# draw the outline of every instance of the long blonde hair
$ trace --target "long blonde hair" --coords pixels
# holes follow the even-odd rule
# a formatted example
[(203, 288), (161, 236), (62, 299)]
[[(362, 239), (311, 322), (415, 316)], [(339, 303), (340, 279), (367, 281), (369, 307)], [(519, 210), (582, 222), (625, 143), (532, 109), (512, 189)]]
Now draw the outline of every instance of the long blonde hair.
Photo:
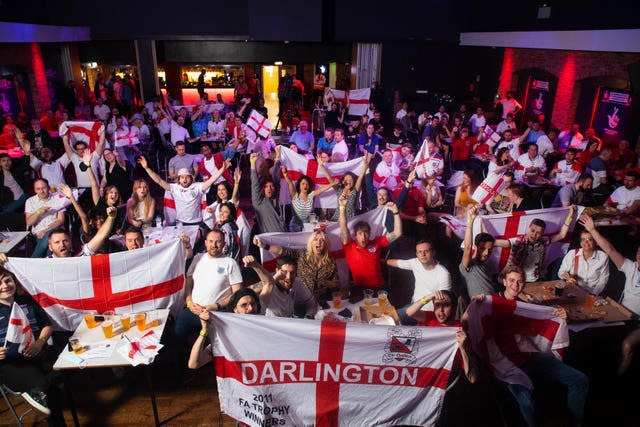
[[(326, 233), (323, 231), (319, 230), (313, 232), (307, 241), (305, 258), (308, 263), (315, 266), (319, 263), (322, 266), (327, 266), (331, 264), (333, 260), (329, 254), (328, 239)], [(315, 239), (321, 237), (324, 241), (322, 251), (320, 255), (316, 255), (313, 249), (313, 243)]]
[[(131, 207), (131, 211), (135, 214), (137, 211), (139, 203), (144, 203), (145, 213), (147, 215), (150, 209), (151, 209), (151, 205), (153, 200), (150, 194), (150, 189), (148, 183), (143, 179), (138, 179), (134, 181), (132, 194), (131, 195), (131, 199), (133, 202)], [(138, 197), (137, 193), (137, 189), (143, 184), (147, 186), (148, 190), (147, 194), (141, 201)]]

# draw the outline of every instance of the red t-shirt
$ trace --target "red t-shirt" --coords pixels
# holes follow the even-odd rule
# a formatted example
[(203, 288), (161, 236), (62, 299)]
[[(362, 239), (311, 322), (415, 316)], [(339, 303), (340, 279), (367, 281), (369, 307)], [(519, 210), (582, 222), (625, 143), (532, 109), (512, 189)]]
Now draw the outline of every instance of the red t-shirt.
[(479, 156), (488, 155), (490, 151), (490, 148), (488, 144), (484, 142), (482, 142), (477, 146), (475, 150), (472, 151), (475, 156)]
[(472, 152), (473, 146), (475, 142), (475, 138), (467, 138), (463, 139), (459, 138), (453, 142), (452, 147), (453, 147), (452, 158), (453, 161), (464, 161), (469, 160)]
[[(461, 323), (457, 321), (454, 321), (449, 324), (442, 324), (437, 320), (433, 311), (424, 311), (425, 315), (425, 320), (418, 322), (418, 326), (427, 327), (462, 327)], [(452, 371), (457, 370), (464, 367), (464, 362), (461, 354), (459, 349), (457, 349), (452, 368)]]
[(378, 288), (384, 285), (384, 279), (382, 275), (381, 262), (381, 249), (388, 247), (389, 243), (386, 236), (379, 236), (369, 242), (365, 248), (360, 247), (355, 240), (351, 240), (343, 246), (344, 253), (355, 285), (367, 288)]

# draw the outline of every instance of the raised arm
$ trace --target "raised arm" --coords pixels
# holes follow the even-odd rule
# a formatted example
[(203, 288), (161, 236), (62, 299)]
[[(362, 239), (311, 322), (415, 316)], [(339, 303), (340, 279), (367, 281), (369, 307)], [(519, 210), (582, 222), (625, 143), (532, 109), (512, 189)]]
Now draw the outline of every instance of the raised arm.
[(71, 159), (75, 151), (71, 148), (68, 135), (64, 135), (62, 136), (63, 146), (66, 154), (69, 159)]
[(230, 167), (231, 161), (230, 159), (224, 161), (223, 167), (219, 169), (210, 177), (205, 181), (203, 182), (202, 187), (202, 192), (206, 192), (221, 175)]
[(108, 207), (106, 211), (107, 211), (107, 218), (98, 230), (94, 236), (87, 244), (88, 249), (91, 253), (95, 253), (103, 244), (110, 234), (114, 224), (116, 218), (116, 214), (117, 210), (115, 207)]
[(365, 152), (363, 163), (361, 168), (360, 173), (356, 182), (354, 188), (356, 192), (360, 191), (363, 182), (364, 176), (365, 175), (371, 159), (371, 154), (367, 152)]
[(187, 365), (191, 369), (197, 369), (212, 361), (212, 352), (205, 350), (204, 346), (208, 332), (208, 322), (210, 318), (209, 312), (203, 311), (200, 315), (201, 330), (192, 347)]
[(103, 154), (103, 152), (105, 144), (105, 133), (103, 132), (100, 136), (99, 134), (99, 139), (95, 147), (94, 152), (98, 158), (99, 157)]
[(252, 203), (254, 208), (262, 203), (263, 197), (260, 186), (259, 178), (257, 174), (256, 165), (257, 160), (259, 155), (258, 153), (250, 153), (250, 170), (251, 192)]
[(579, 223), (583, 225), (584, 227), (593, 237), (598, 246), (605, 252), (614, 263), (618, 269), (622, 268), (625, 259), (614, 247), (611, 243), (600, 234), (595, 225), (592, 218), (586, 214), (582, 214), (579, 219)]
[(327, 178), (329, 182), (326, 184), (320, 186), (315, 190), (312, 193), (314, 197), (334, 187), (338, 182), (335, 178), (333, 178), (331, 174), (326, 167), (319, 154), (316, 159), (317, 163), (318, 161), (319, 168), (322, 172)]
[(477, 206), (473, 206), (467, 210), (467, 222), (464, 239), (463, 246), (463, 251), (462, 264), (465, 269), (469, 269), (471, 263), (473, 250), (473, 224), (477, 216)]
[(247, 256), (242, 259), (245, 268), (252, 268), (256, 273), (261, 281), (262, 287), (260, 294), (260, 297), (267, 305), (269, 300), (275, 284), (275, 278), (270, 275), (264, 268), (264, 267), (257, 262), (253, 256)]
[(165, 190), (170, 192), (171, 188), (170, 185), (165, 181), (150, 168), (148, 167), (148, 163), (144, 156), (141, 156), (138, 162), (144, 169), (152, 180)]
[(90, 229), (90, 225), (88, 216), (84, 210), (75, 198), (71, 189), (68, 185), (64, 184), (59, 184), (58, 188), (60, 189), (67, 199), (69, 199), (73, 207), (76, 211), (79, 217), (80, 217), (82, 230), (86, 234), (88, 234)]
[(98, 205), (100, 198), (100, 192), (97, 180), (94, 174), (93, 169), (91, 166), (92, 162), (92, 157), (91, 153), (87, 150), (85, 150), (85, 154), (83, 156), (83, 162), (87, 168), (86, 172), (90, 182), (91, 188), (92, 200), (94, 205)]
[(338, 209), (339, 207), (339, 220), (340, 236), (342, 244), (345, 245), (349, 243), (350, 239), (350, 234), (347, 225), (346, 210), (347, 198), (344, 192), (338, 200), (339, 204)]
[(258, 247), (278, 256), (282, 254), (283, 250), (282, 246), (276, 245), (271, 245), (263, 243), (258, 236), (254, 236), (253, 241), (254, 244)]
[(239, 188), (240, 186), (242, 173), (241, 172), (240, 167), (236, 167), (233, 177), (234, 179), (234, 185), (231, 198), (231, 202), (235, 205), (237, 206), (239, 203)]
[(571, 204), (569, 212), (559, 232), (551, 237), (551, 243), (557, 242), (563, 240), (567, 234), (572, 221), (575, 210), (575, 206)]
[(393, 232), (387, 234), (387, 239), (390, 243), (394, 241), (402, 235), (402, 220), (400, 216), (400, 212), (397, 206), (392, 202), (387, 202), (386, 207), (393, 213), (394, 219), (394, 227)]
[(288, 171), (286, 167), (283, 166), (280, 168), (281, 174), (284, 178), (287, 184), (289, 191), (290, 194), (292, 198), (295, 194), (295, 187), (292, 181), (288, 175)]

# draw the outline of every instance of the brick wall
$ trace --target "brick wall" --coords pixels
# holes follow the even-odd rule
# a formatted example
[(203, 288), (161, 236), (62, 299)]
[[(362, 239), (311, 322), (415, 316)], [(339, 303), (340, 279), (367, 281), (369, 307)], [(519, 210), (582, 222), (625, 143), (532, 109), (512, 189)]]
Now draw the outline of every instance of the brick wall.
[(516, 90), (518, 83), (517, 71), (529, 68), (539, 68), (554, 74), (559, 80), (552, 116), (552, 124), (562, 129), (567, 127), (573, 122), (580, 95), (581, 85), (581, 80), (589, 78), (602, 78), (603, 82), (612, 78), (617, 78), (628, 82), (627, 65), (640, 60), (640, 54), (632, 53), (620, 53), (598, 52), (528, 49), (512, 49), (513, 73), (510, 86), (512, 90)]

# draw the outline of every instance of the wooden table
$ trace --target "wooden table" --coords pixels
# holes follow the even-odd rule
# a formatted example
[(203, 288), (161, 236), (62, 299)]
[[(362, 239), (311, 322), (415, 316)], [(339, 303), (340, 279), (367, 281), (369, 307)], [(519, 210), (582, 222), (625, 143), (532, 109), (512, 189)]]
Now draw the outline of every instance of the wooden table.
[[(568, 317), (566, 321), (570, 324), (583, 323), (589, 323), (593, 322), (593, 327), (601, 326), (618, 322), (624, 322), (630, 320), (632, 316), (631, 312), (609, 297), (604, 298), (600, 297), (596, 297), (596, 304), (593, 308), (588, 307), (586, 303), (589, 293), (584, 289), (576, 285), (566, 285), (563, 280), (557, 280), (553, 281), (535, 282), (525, 284), (523, 292), (518, 296), (521, 300), (526, 302), (547, 305), (557, 305), (566, 309)], [(555, 296), (555, 290), (556, 284), (565, 286), (562, 296)]]
[[(114, 344), (114, 349), (109, 357), (100, 358), (82, 359), (82, 353), (76, 355), (67, 348), (63, 349), (52, 369), (61, 371), (77, 369), (94, 368), (107, 368), (131, 366), (130, 361), (119, 352), (119, 348), (130, 345), (125, 336), (132, 340), (137, 339), (153, 330), (160, 338), (166, 325), (169, 314), (169, 309), (156, 309), (155, 312), (160, 325), (141, 331), (137, 329), (133, 315), (131, 319), (132, 326), (128, 331), (123, 331), (117, 327), (118, 323), (114, 324), (114, 337), (106, 339), (100, 326), (90, 329), (87, 326), (86, 322), (82, 321), (70, 339), (77, 338), (82, 346), (106, 342)], [(144, 365), (150, 393), (151, 402), (156, 426), (160, 426), (155, 393), (148, 365)], [(72, 404), (72, 413), (75, 425), (79, 425), (75, 406)], [(69, 395), (70, 388), (65, 380), (65, 386)], [(79, 357), (82, 361), (72, 360)]]

